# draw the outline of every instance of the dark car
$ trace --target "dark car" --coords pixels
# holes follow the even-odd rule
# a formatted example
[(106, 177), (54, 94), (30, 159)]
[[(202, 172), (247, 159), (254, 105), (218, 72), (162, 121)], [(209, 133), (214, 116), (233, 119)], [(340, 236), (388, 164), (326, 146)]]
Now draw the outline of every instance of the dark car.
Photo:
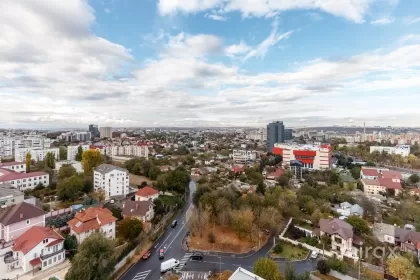
[(160, 249), (159, 254), (159, 259), (163, 259), (164, 257), (164, 249)]
[(173, 228), (177, 226), (177, 220), (174, 220), (171, 225), (172, 229)]
[(193, 260), (201, 260), (203, 259), (203, 255), (199, 253), (193, 253), (195, 254), (191, 255), (190, 259)]
[(141, 257), (145, 260), (147, 260), (151, 255), (151, 251), (148, 251)]

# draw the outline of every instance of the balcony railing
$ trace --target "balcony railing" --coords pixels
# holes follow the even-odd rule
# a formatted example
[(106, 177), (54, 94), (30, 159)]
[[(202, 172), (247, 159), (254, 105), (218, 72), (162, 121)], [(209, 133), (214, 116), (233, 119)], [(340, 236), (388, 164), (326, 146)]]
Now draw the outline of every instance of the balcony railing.
[(43, 254), (40, 256), (41, 260), (44, 260), (50, 258), (50, 257), (60, 253), (64, 251), (64, 247), (62, 247), (62, 248), (54, 252), (47, 254)]
[(18, 258), (12, 255), (13, 256), (5, 256), (4, 258), (4, 262), (7, 263), (12, 263), (18, 260)]

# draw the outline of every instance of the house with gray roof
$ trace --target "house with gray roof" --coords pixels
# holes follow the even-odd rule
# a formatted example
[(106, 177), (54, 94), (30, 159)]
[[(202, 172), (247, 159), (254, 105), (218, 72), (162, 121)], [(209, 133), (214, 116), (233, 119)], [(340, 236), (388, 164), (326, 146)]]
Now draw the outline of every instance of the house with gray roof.
[(265, 279), (243, 268), (239, 267), (238, 267), (234, 273), (229, 277), (229, 280), (265, 280)]
[(386, 242), (393, 245), (399, 246), (403, 251), (412, 252), (414, 253), (417, 252), (417, 245), (420, 249), (420, 232), (417, 232), (411, 228), (405, 227), (407, 228), (401, 228), (394, 225), (387, 224), (383, 223), (375, 223), (373, 226), (373, 235), (381, 242)]
[(17, 204), (24, 201), (24, 193), (15, 188), (10, 184), (9, 183), (5, 183), (0, 185), (0, 207), (3, 208), (8, 207), (12, 205)]
[(352, 215), (355, 215), (363, 218), (364, 210), (360, 205), (356, 204), (353, 205), (353, 204), (346, 202), (342, 202), (344, 203), (341, 203), (332, 209), (334, 210), (341, 215), (340, 219), (344, 219)]

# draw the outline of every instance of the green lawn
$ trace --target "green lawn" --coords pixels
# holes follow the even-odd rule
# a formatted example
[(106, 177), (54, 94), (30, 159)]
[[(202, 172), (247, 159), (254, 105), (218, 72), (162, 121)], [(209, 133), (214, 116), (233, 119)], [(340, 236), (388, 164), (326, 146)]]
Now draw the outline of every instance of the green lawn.
[(302, 259), (306, 257), (308, 253), (308, 250), (305, 248), (301, 248), (292, 244), (285, 242), (283, 244), (283, 249), (281, 253), (280, 254), (276, 254), (272, 253), (272, 256), (275, 257), (279, 257), (286, 258), (290, 260), (298, 260)]
[(175, 205), (177, 202), (177, 198), (175, 196), (159, 195), (158, 199), (161, 201), (162, 201), (163, 204), (173, 206), (171, 205)]

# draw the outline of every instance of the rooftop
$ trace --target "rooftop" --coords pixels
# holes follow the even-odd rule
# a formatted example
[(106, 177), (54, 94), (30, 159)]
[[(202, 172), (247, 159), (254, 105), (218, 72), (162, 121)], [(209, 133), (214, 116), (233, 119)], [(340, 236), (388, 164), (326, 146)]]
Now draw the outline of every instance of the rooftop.
[(323, 232), (330, 234), (336, 234), (346, 240), (353, 237), (353, 233), (352, 226), (346, 222), (336, 218), (332, 219), (320, 219), (319, 224), (320, 230)]
[(41, 209), (31, 204), (29, 204), (25, 202), (20, 203), (4, 209), (0, 210), (0, 223), (4, 225), (4, 226), (12, 224), (29, 219), (40, 216), (45, 215), (45, 212)]
[(229, 280), (265, 280), (265, 279), (243, 268), (239, 267), (238, 267), (234, 273), (229, 277)]
[(157, 194), (158, 194), (158, 190), (157, 190), (150, 186), (145, 186), (137, 191), (135, 195), (144, 197), (151, 196)]
[(48, 247), (55, 244), (59, 243), (65, 239), (59, 234), (51, 228), (42, 227), (38, 226), (33, 226), (15, 240), (14, 245), (12, 249), (15, 251), (20, 251), (24, 254), (26, 254), (30, 251), (41, 242), (46, 239), (52, 238), (56, 240), (48, 240), (49, 244), (45, 245)]
[(362, 168), (361, 171), (364, 176), (375, 176), (375, 177), (379, 176), (378, 170), (373, 168)]
[(0, 182), (4, 182), (21, 179), (32, 178), (32, 177), (48, 175), (48, 173), (42, 172), (41, 172), (19, 173), (8, 169), (2, 168), (0, 168)]
[(288, 143), (276, 143), (274, 147), (281, 148), (281, 149), (298, 150), (305, 150), (318, 151), (321, 149), (328, 149), (332, 150), (331, 145), (327, 144), (314, 145), (308, 144)]
[(129, 173), (128, 172), (127, 170), (118, 166), (113, 165), (109, 164), (101, 164), (101, 165), (94, 169), (94, 171), (101, 172), (99, 173), (105, 174), (110, 172), (116, 170)]
[(23, 192), (20, 191), (13, 187), (11, 184), (7, 183), (4, 183), (0, 185), (0, 199), (1, 197), (12, 196), (18, 196), (23, 195)]
[(400, 182), (396, 182), (392, 180), (394, 179), (388, 178), (378, 178), (378, 183), (379, 181), (380, 186), (382, 186), (388, 189), (402, 189), (402, 186)]
[(138, 201), (126, 200), (123, 204), (122, 211), (122, 215), (125, 216), (145, 216), (148, 211), (150, 206), (152, 202), (150, 201)]
[(12, 162), (1, 162), (0, 164), (0, 168), (3, 167), (17, 165), (25, 165), (25, 162), (18, 162), (14, 161)]
[(68, 221), (68, 224), (73, 231), (79, 234), (85, 231), (90, 230), (95, 230), (101, 228), (102, 225), (108, 224), (117, 220), (113, 215), (111, 211), (105, 208), (91, 207), (76, 214), (76, 215), (72, 220)]

